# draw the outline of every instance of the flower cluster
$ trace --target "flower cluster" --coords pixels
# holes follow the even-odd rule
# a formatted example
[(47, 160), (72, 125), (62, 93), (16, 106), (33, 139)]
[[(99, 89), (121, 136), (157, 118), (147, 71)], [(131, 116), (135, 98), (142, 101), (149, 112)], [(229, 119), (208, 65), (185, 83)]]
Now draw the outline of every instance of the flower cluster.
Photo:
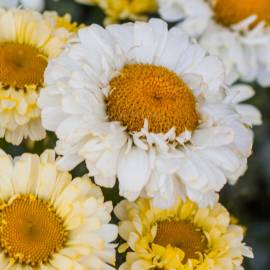
[[(254, 106), (243, 103), (255, 94), (253, 88), (242, 81), (257, 81), (263, 85), (270, 85), (269, 39), (270, 35), (270, 6), (268, 1), (260, 0), (255, 10), (252, 0), (248, 0), (244, 9), (236, 1), (172, 0), (153, 0), (113, 1), (81, 0), (77, 2), (98, 5), (105, 10), (108, 23), (129, 19), (135, 22), (102, 26), (95, 24), (88, 26), (72, 22), (70, 15), (61, 16), (51, 11), (41, 13), (28, 9), (0, 9), (0, 136), (11, 144), (18, 145), (24, 141), (36, 141), (50, 138), (45, 130), (55, 133), (57, 139), (54, 151), (46, 149), (41, 155), (25, 153), (14, 159), (0, 149), (0, 269), (37, 270), (135, 270), (241, 270), (244, 257), (253, 257), (252, 250), (243, 243), (244, 229), (233, 222), (228, 211), (219, 203), (219, 193), (226, 184), (235, 184), (246, 171), (248, 158), (252, 154), (253, 136), (252, 126), (261, 124), (261, 114)], [(114, 209), (116, 219), (110, 220), (114, 205), (103, 197), (103, 187), (110, 189), (119, 202)], [(163, 19), (153, 18), (146, 22), (137, 21), (158, 10), (165, 21), (178, 22), (171, 28)], [(87, 174), (74, 177), (72, 170), (81, 163), (86, 164)], [(117, 245), (119, 253), (125, 253), (125, 261), (117, 265)], [(118, 231), (121, 238), (117, 244)]]

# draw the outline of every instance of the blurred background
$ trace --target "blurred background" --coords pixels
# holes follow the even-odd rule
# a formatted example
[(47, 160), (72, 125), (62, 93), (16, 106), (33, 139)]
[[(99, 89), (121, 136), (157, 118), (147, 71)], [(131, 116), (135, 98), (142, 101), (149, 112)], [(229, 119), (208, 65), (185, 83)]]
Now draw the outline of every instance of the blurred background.
[[(238, 182), (235, 186), (226, 186), (221, 193), (221, 201), (228, 209), (239, 221), (243, 225), (247, 228), (246, 243), (254, 248), (255, 260), (246, 260), (244, 266), (245, 270), (270, 270), (270, 89), (264, 89), (260, 88), (256, 85), (252, 85), (256, 90), (256, 96), (249, 102), (259, 108), (263, 115), (263, 125), (254, 129), (255, 135), (254, 152), (252, 156), (249, 160), (249, 167), (247, 172)], [(83, 5), (76, 3), (72, 0), (45, 0), (45, 8), (48, 10), (55, 10), (61, 15), (68, 13), (72, 15), (72, 19), (79, 23), (90, 24), (95, 23), (102, 24), (104, 20), (105, 16), (102, 10), (96, 7)], [(44, 141), (35, 144), (25, 141), (20, 147), (15, 147), (6, 143), (2, 139), (0, 142), (0, 147), (10, 154), (14, 156), (18, 155), (24, 152), (31, 152), (40, 153), (46, 148), (53, 148), (56, 140), (53, 134), (49, 134), (48, 138)], [(115, 203), (120, 199), (115, 197), (116, 191), (108, 189), (104, 191), (106, 199), (111, 200)], [(73, 175), (81, 175), (87, 172), (83, 163), (73, 171)], [(152, 16), (157, 17), (154, 13)], [(117, 260), (120, 262), (121, 258)], [(34, 2), (34, 0), (28, 2)]]

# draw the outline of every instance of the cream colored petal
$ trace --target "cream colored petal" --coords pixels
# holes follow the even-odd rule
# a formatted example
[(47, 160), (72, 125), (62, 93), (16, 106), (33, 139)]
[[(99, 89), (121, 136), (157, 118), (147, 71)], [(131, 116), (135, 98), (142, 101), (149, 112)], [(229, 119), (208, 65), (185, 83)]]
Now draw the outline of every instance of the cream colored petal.
[(52, 195), (51, 197), (51, 201), (54, 202), (63, 191), (70, 183), (72, 179), (72, 177), (70, 173), (66, 172), (59, 172), (57, 178), (56, 184)]
[(7, 268), (10, 264), (9, 263), (9, 261), (6, 257), (2, 251), (0, 254), (0, 269), (9, 269)]
[(133, 232), (135, 229), (131, 221), (127, 220), (120, 222), (119, 227), (119, 234), (124, 240), (128, 240), (128, 238), (131, 232)]
[(91, 197), (85, 201), (84, 208), (85, 214), (86, 216), (90, 216), (94, 215), (96, 210), (97, 210), (98, 206), (98, 202), (96, 198), (92, 197)]
[(61, 208), (57, 208), (57, 212), (59, 216), (61, 216), (64, 221), (64, 226), (65, 226), (67, 230), (74, 230), (78, 228), (84, 224), (85, 217), (84, 216), (82, 212), (82, 207), (79, 202), (74, 203), (70, 202), (66, 202), (68, 203), (60, 209)]
[(50, 198), (55, 188), (57, 176), (57, 172), (56, 165), (54, 164), (41, 164), (40, 166), (39, 173), (37, 181), (37, 186), (36, 193), (39, 197), (43, 198), (48, 199)]
[[(36, 25), (37, 32), (36, 30), (34, 33), (34, 34), (30, 32), (32, 35), (31, 39), (38, 48), (42, 48), (48, 41), (52, 35), (52, 29), (47, 25), (43, 22)], [(31, 29), (28, 30), (31, 31)]]
[(60, 251), (60, 254), (66, 257), (70, 258), (74, 260), (76, 260), (82, 256), (84, 255), (86, 256), (91, 254), (93, 249), (90, 247), (86, 245), (75, 245), (77, 246), (72, 245), (72, 246), (69, 247), (69, 246), (65, 248)]
[(17, 124), (12, 124), (15, 123), (13, 116), (10, 120), (10, 121), (8, 124), (8, 129), (6, 130), (5, 137), (6, 141), (14, 145), (19, 145), (22, 141), (24, 137), (25, 139), (27, 132), (27, 126), (18, 126), (16, 127)]
[(72, 203), (74, 201), (79, 198), (82, 198), (87, 195), (87, 194), (91, 187), (91, 183), (85, 178), (75, 178), (62, 192), (62, 193), (58, 195), (58, 197), (55, 202), (55, 206), (61, 213), (65, 215), (69, 210)]
[(59, 254), (55, 254), (57, 255), (54, 255), (53, 260), (52, 259), (51, 263), (57, 270), (59, 269), (67, 270), (85, 270), (85, 267), (84, 267), (75, 261), (67, 257), (63, 256)]
[(50, 163), (54, 163), (55, 161), (55, 151), (51, 150), (45, 150), (41, 155), (40, 157), (41, 163), (45, 163), (43, 164)]
[(12, 176), (13, 166), (12, 161), (10, 157), (4, 153), (1, 153), (0, 158), (0, 190), (1, 198), (5, 200), (7, 199), (14, 194), (14, 189), (12, 183)]
[(40, 270), (58, 270), (56, 268), (48, 264), (44, 265), (43, 263), (40, 267)]
[(44, 139), (46, 136), (46, 132), (41, 123), (41, 119), (39, 118), (32, 120), (28, 123), (28, 135), (30, 139), (30, 140), (34, 141), (38, 141)]
[[(78, 201), (72, 203), (70, 202), (66, 205), (57, 209), (59, 214), (64, 218), (65, 222), (65, 226), (68, 230), (72, 230), (75, 234), (77, 228), (79, 233), (82, 231), (95, 231), (102, 227), (102, 220), (95, 214), (99, 209), (98, 203), (95, 198), (91, 198), (82, 202)], [(105, 217), (108, 214), (105, 212)]]
[[(99, 220), (95, 218), (89, 219), (89, 222), (86, 222), (84, 214), (83, 214), (79, 212), (80, 211), (76, 212), (73, 210), (72, 214), (65, 218), (65, 226), (68, 230), (72, 230), (74, 232), (79, 231), (79, 235), (84, 234), (88, 234), (85, 232), (90, 232), (90, 233), (97, 230), (97, 229), (101, 227), (101, 225), (100, 220)], [(87, 224), (94, 226), (89, 230), (86, 228)], [(76, 234), (77, 233), (73, 234), (76, 235)]]
[(88, 269), (95, 270), (103, 270), (105, 266), (105, 263), (97, 257), (96, 256), (92, 256), (89, 258), (85, 259), (85, 263), (88, 267)]
[(16, 193), (22, 193), (20, 194), (30, 193), (35, 194), (40, 163), (39, 157), (37, 155), (25, 154), (24, 154), (15, 162), (14, 171), (12, 180), (14, 188)]
[(51, 38), (47, 44), (43, 47), (43, 50), (47, 53), (50, 58), (53, 58), (59, 55), (63, 48), (64, 47), (64, 43), (59, 40), (60, 39), (55, 38)]
[(83, 178), (88, 180), (90, 184), (90, 190), (88, 192), (88, 196), (91, 196), (97, 199), (104, 201), (104, 199), (101, 188), (93, 183), (91, 181), (88, 176), (84, 176)]
[(114, 248), (112, 249), (108, 249), (97, 251), (94, 252), (96, 256), (97, 256), (101, 259), (107, 263), (110, 263), (111, 265), (115, 265), (116, 256), (116, 252)]
[(12, 12), (5, 12), (7, 13), (2, 13), (0, 16), (0, 40), (4, 40), (15, 41), (16, 39), (16, 31), (15, 20), (13, 15)]
[(114, 211), (115, 215), (119, 218), (117, 219), (123, 220), (128, 219), (128, 211), (127, 207), (130, 203), (126, 200), (122, 200), (122, 201), (118, 203), (114, 209)]
[(33, 270), (33, 268), (32, 267), (27, 265), (15, 264), (16, 265), (12, 266), (12, 270)]
[(99, 207), (95, 213), (95, 216), (98, 217), (101, 221), (101, 222), (105, 224), (105, 223), (109, 223), (111, 219), (111, 213), (113, 206), (112, 207), (112, 202), (108, 201), (110, 202), (105, 202), (104, 204)]
[(135, 250), (136, 246), (136, 244), (140, 238), (140, 236), (134, 232), (131, 232), (129, 235), (129, 237), (127, 241), (129, 245), (132, 250)]
[(86, 246), (94, 248), (96, 250), (102, 250), (104, 247), (105, 243), (103, 239), (96, 234), (95, 233), (91, 233), (83, 234), (83, 233), (81, 234), (76, 236), (76, 238), (72, 239), (72, 238), (68, 241), (67, 246), (71, 247), (72, 246)]
[(118, 235), (118, 227), (116, 225), (112, 224), (105, 224), (99, 229), (98, 234), (104, 241), (108, 243), (113, 241), (116, 240), (116, 239)]

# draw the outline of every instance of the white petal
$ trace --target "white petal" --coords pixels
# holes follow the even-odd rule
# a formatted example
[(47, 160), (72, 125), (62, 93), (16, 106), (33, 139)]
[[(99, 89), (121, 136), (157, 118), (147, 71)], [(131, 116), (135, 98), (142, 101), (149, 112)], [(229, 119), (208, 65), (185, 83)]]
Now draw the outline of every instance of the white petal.
[(229, 144), (233, 141), (234, 137), (234, 133), (233, 129), (224, 127), (211, 127), (209, 128), (199, 129), (194, 132), (191, 139), (192, 144), (197, 145), (195, 146), (210, 147), (214, 147)]
[(262, 116), (259, 110), (255, 107), (251, 105), (245, 104), (241, 104), (236, 107), (237, 112), (242, 116), (243, 120), (246, 124), (251, 126), (256, 125), (261, 125), (262, 123)]
[(212, 91), (218, 91), (221, 85), (225, 78), (225, 70), (223, 64), (217, 57), (212, 56), (208, 56), (203, 59), (203, 60), (198, 66), (193, 69), (192, 69), (191, 73), (194, 73), (200, 75), (204, 78), (204, 80), (208, 85), (210, 93)]
[(38, 177), (40, 161), (38, 155), (23, 154), (15, 163), (12, 180), (14, 188), (16, 193), (22, 194), (29, 193), (35, 194), (36, 192), (37, 179)]
[(118, 227), (116, 225), (110, 224), (104, 224), (101, 229), (99, 229), (98, 233), (100, 237), (106, 241), (108, 243), (113, 241), (116, 240), (116, 239), (118, 235)]
[(53, 131), (55, 131), (63, 119), (64, 120), (67, 116), (67, 114), (63, 112), (61, 108), (57, 107), (48, 107), (43, 110), (42, 111), (42, 123), (44, 127), (48, 130)]
[(147, 153), (139, 148), (133, 147), (128, 153), (122, 152), (119, 159), (119, 163), (117, 172), (119, 181), (120, 189), (120, 193), (127, 192), (136, 193), (140, 193), (140, 192), (148, 181), (150, 173), (150, 168), (149, 159)]
[(167, 42), (164, 48), (163, 52), (157, 60), (155, 61), (157, 65), (161, 65), (166, 67), (172, 70), (175, 70), (180, 57), (182, 56), (190, 44), (189, 45), (189, 40), (188, 35), (184, 32), (177, 28), (173, 28), (168, 32)]
[(231, 87), (229, 93), (228, 98), (231, 97), (233, 97), (234, 98), (229, 100), (234, 103), (239, 103), (245, 101), (249, 99), (255, 95), (255, 91), (251, 86), (243, 84), (238, 84)]

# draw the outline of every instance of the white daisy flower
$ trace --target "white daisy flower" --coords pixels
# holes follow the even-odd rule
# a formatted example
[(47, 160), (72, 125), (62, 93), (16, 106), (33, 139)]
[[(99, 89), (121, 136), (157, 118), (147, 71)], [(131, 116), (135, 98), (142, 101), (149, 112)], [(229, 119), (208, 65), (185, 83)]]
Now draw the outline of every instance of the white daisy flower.
[(13, 160), (1, 150), (0, 155), (0, 199), (1, 203), (0, 220), (0, 242), (1, 246), (0, 257), (0, 269), (33, 270), (57, 270), (61, 269), (70, 270), (114, 270), (112, 266), (115, 262), (115, 251), (116, 245), (110, 242), (114, 241), (118, 234), (117, 225), (108, 224), (111, 218), (110, 214), (113, 208), (111, 202), (105, 202), (101, 189), (91, 182), (87, 176), (80, 178), (78, 177), (72, 180), (72, 176), (67, 172), (62, 172), (57, 169), (54, 151), (48, 150), (40, 156), (29, 154), (25, 154)]
[(212, 54), (220, 56), (226, 66), (227, 79), (227, 83), (231, 84), (239, 80), (250, 82), (256, 80), (264, 87), (270, 86), (270, 2), (267, 0), (248, 0), (244, 1), (226, 0), (193, 0), (189, 1), (179, 0), (158, 0), (160, 8), (160, 14), (165, 20), (172, 21), (184, 20), (179, 25), (192, 36), (196, 37), (201, 45)]
[(56, 132), (58, 139), (56, 151), (63, 156), (59, 164), (62, 169), (72, 168), (85, 160), (90, 176), (94, 176), (97, 184), (107, 187), (114, 187), (117, 177), (119, 181), (120, 194), (130, 200), (134, 200), (139, 196), (153, 197), (158, 206), (167, 207), (173, 204), (177, 195), (190, 198), (205, 206), (216, 201), (216, 194), (227, 181), (234, 183), (246, 170), (247, 157), (251, 154), (253, 134), (249, 126), (260, 121), (260, 113), (251, 109), (239, 110), (238, 102), (244, 100), (250, 94), (249, 90), (239, 93), (224, 86), (224, 71), (222, 63), (215, 57), (207, 55), (199, 45), (192, 42), (186, 34), (178, 28), (167, 29), (167, 24), (161, 20), (153, 19), (146, 23), (140, 22), (109, 26), (105, 29), (95, 24), (79, 31), (79, 42), (67, 50), (58, 58), (50, 61), (45, 74), (46, 88), (42, 90), (38, 103), (42, 111), (42, 121), (46, 129)]

